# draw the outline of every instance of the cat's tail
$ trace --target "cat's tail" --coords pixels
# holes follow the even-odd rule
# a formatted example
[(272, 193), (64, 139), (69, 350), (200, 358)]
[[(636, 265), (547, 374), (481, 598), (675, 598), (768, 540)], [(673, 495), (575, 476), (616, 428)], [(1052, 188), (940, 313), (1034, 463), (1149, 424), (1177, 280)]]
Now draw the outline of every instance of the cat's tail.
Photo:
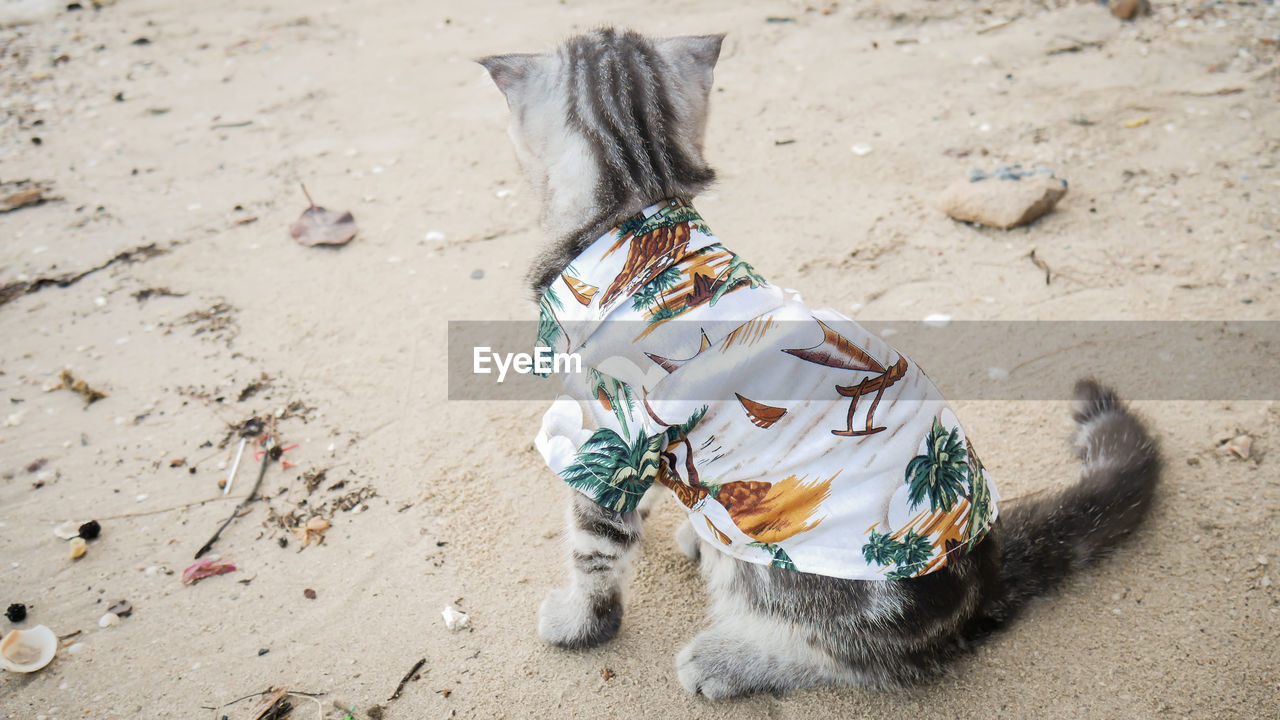
[(1151, 505), (1161, 466), (1157, 444), (1145, 426), (1111, 390), (1092, 380), (1080, 380), (1075, 387), (1072, 414), (1077, 426), (1074, 444), (1083, 463), (1081, 476), (1073, 486), (1054, 492), (1047, 492), (1009, 503), (1000, 511), (1004, 579), (993, 607), (992, 620), (1004, 621), (1029, 599), (1052, 588), (1059, 581), (1108, 550), (1143, 521)]

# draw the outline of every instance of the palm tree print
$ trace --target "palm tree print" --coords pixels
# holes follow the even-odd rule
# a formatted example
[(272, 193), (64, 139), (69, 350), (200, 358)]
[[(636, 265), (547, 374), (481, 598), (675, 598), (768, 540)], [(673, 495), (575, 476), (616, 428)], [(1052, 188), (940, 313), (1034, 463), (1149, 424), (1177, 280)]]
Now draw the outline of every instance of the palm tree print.
[(677, 266), (671, 266), (662, 272), (638, 291), (632, 297), (632, 309), (638, 312), (643, 312), (656, 304), (660, 306), (659, 311), (667, 308), (664, 293), (679, 284), (682, 278), (680, 270)]
[(734, 255), (726, 269), (717, 279), (723, 281), (715, 291), (711, 298), (709, 305), (713, 307), (723, 295), (735, 289), (745, 282), (752, 288), (758, 288), (767, 284), (763, 276), (757, 273), (751, 265), (739, 257)]
[(927, 435), (925, 453), (915, 457), (908, 463), (904, 478), (909, 487), (909, 499), (913, 510), (927, 495), (931, 511), (941, 510), (949, 511), (963, 493), (966, 476), (969, 469), (965, 450), (959, 438), (958, 427), (947, 432), (935, 416), (931, 430)]
[(873, 530), (868, 537), (868, 542), (862, 547), (862, 553), (866, 562), (884, 566), (892, 563), (901, 551), (901, 544), (890, 535), (886, 533), (880, 533)]
[[(557, 341), (563, 333), (563, 329), (556, 317), (556, 311), (564, 308), (553, 287), (548, 287), (539, 302), (539, 321), (536, 347), (545, 347), (554, 350), (557, 346)], [(546, 373), (538, 373), (535, 369), (534, 374), (544, 378)]]
[(970, 508), (966, 524), (966, 533), (970, 549), (989, 525), (991, 508), (991, 493), (986, 481), (985, 469), (973, 448), (966, 438), (966, 443), (969, 469), (968, 473)]
[(885, 576), (890, 579), (899, 580), (914, 577), (928, 562), (933, 557), (934, 547), (927, 537), (909, 530), (898, 544), (894, 559), (897, 566)]
[(659, 471), (662, 451), (666, 444), (666, 432), (648, 436), (641, 431), (630, 445), (626, 439), (610, 428), (600, 428), (579, 448), (573, 463), (560, 474), (571, 487), (586, 492), (601, 506), (620, 512), (633, 511), (646, 490), (652, 485)]
[(747, 546), (760, 548), (769, 553), (771, 557), (770, 565), (780, 568), (792, 570), (796, 569), (794, 563), (785, 550), (778, 545), (774, 544), (758, 542), (750, 542)]
[(601, 393), (608, 402), (608, 410), (612, 411), (619, 422), (624, 436), (630, 435), (626, 418), (634, 407), (634, 400), (630, 386), (614, 378), (599, 371), (593, 367), (588, 367), (588, 383), (590, 395), (600, 397)]

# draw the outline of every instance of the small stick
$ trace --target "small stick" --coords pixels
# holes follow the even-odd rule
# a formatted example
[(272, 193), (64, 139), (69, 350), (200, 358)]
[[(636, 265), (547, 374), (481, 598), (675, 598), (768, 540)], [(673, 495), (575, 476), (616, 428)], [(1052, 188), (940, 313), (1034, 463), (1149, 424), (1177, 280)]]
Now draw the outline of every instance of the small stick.
[[(268, 451), (263, 454), (258, 477), (250, 492), (235, 508), (232, 513), (207, 542), (195, 553), (194, 558), (198, 559), (204, 554), (209, 551), (220, 535), (231, 522), (238, 517), (240, 511), (255, 498), (264, 478), (267, 468), (271, 461), (271, 453)], [(274, 448), (275, 442), (273, 438), (271, 444)]]
[(236, 455), (229, 472), (228, 477), (223, 489), (223, 495), (226, 496), (230, 491), (248, 438), (242, 435)]
[(393, 694), (388, 698), (387, 702), (396, 700), (401, 694), (406, 684), (414, 675), (426, 662), (426, 657), (418, 660), (399, 682)]
[(1046, 285), (1050, 285), (1051, 273), (1050, 268), (1046, 262), (1036, 257), (1036, 249), (1032, 248), (1029, 254), (1030, 259), (1036, 267), (1044, 271), (1045, 275), (1045, 281)]
[(317, 206), (315, 204), (309, 193), (305, 187), (305, 184), (301, 183), (300, 182), (300, 186), (304, 195), (308, 201), (312, 210), (316, 209)]

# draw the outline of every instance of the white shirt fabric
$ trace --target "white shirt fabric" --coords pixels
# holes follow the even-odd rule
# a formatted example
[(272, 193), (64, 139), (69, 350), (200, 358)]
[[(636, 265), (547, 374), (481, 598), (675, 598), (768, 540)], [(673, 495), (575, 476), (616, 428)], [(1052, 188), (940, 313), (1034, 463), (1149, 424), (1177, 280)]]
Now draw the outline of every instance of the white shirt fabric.
[(670, 487), (688, 508), (694, 529), (715, 548), (744, 560), (828, 576), (869, 580), (904, 579), (935, 571), (979, 540), (996, 517), (997, 494), (954, 414), (922, 370), (881, 339), (832, 309), (809, 310), (796, 294), (766, 283), (748, 264), (722, 246), (691, 207), (671, 200), (653, 206), (597, 240), (571, 264), (543, 296), (538, 346), (582, 356), (584, 372), (564, 374), (565, 392), (546, 413), (535, 443), (552, 471), (599, 503), (616, 511), (631, 511), (654, 481)]

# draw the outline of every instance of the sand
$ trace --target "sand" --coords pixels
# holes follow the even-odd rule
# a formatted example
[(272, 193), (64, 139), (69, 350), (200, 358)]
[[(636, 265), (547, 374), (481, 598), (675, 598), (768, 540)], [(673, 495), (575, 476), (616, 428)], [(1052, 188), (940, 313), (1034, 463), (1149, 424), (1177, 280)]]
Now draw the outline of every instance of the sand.
[[(1280, 711), (1277, 598), (1280, 408), (1273, 398), (1135, 402), (1162, 440), (1168, 470), (1150, 523), (1118, 551), (1044, 598), (937, 681), (909, 690), (816, 689), (711, 705), (679, 688), (672, 657), (702, 624), (705, 600), (694, 570), (670, 542), (681, 511), (668, 502), (650, 519), (621, 634), (602, 648), (570, 653), (544, 646), (535, 633), (538, 602), (564, 578), (563, 489), (530, 446), (543, 403), (447, 401), (445, 370), (447, 320), (532, 320), (522, 276), (540, 241), (534, 204), (508, 147), (505, 104), (472, 57), (546, 47), (575, 30), (616, 22), (657, 34), (728, 32), (716, 77), (707, 153), (721, 180), (698, 204), (711, 226), (771, 280), (804, 290), (806, 300), (874, 320), (915, 320), (940, 312), (959, 320), (1274, 320), (1280, 307), (1278, 19), (1274, 6), (1155, 1), (1154, 13), (1127, 24), (1094, 3), (865, 2), (836, 4), (704, 2), (192, 2), (127, 0), (68, 12), (64, 3), (3, 3), (3, 12), (32, 11), (35, 23), (0, 30), (0, 180), (50, 180), (58, 200), (0, 215), (0, 281), (13, 295), (0, 308), (0, 604), (27, 603), (29, 620), (75, 638), (35, 675), (0, 674), (0, 718), (249, 718), (249, 700), (216, 712), (208, 709), (275, 685), (322, 695), (318, 703), (296, 696), (293, 717), (340, 718), (334, 699), (363, 710), (382, 702), (387, 718), (486, 717), (835, 718), (871, 717), (1274, 718)], [(1074, 478), (1065, 397), (1022, 401), (960, 400), (960, 414), (1007, 498), (1063, 484)], [(1072, 186), (1056, 210), (1030, 226), (1005, 232), (957, 223), (935, 209), (937, 193), (968, 170), (1015, 163), (1049, 165)], [(239, 570), (185, 587), (180, 573), (251, 485), (258, 464), (248, 455), (228, 498), (217, 489), (235, 445), (231, 425), (275, 414), (289, 469), (271, 461), (258, 500), (225, 531), (212, 551)], [(286, 231), (304, 208), (302, 181), (321, 206), (353, 211), (361, 233), (341, 249), (303, 248)], [(55, 526), (99, 519), (103, 534), (73, 563)], [(108, 395), (90, 405), (57, 383), (63, 368)], [(285, 530), (316, 514), (333, 523), (318, 545)], [(1122, 345), (1099, 375), (1124, 391), (1127, 378)], [(118, 626), (100, 629), (98, 619), (119, 598), (135, 608)], [(470, 628), (450, 633), (440, 614), (447, 604), (470, 614)], [(1249, 459), (1232, 456), (1221, 444), (1241, 434), (1254, 438)], [(418, 659), (427, 660), (396, 701), (386, 700)], [(1027, 256), (1033, 247), (1055, 273), (1050, 284)]]

